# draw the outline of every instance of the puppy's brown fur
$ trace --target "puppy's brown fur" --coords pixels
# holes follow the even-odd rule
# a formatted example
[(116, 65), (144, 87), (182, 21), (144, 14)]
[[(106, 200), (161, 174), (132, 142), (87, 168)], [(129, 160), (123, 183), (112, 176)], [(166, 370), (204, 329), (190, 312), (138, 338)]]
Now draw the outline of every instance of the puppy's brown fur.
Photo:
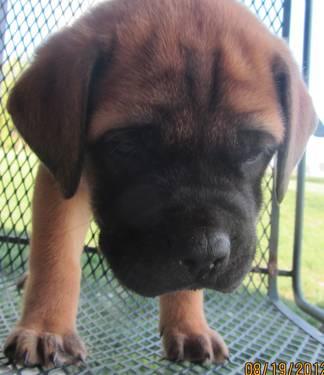
[[(30, 275), (26, 287), (23, 315), (14, 332), (7, 340), (6, 353), (10, 358), (20, 363), (48, 365), (52, 361), (57, 347), (61, 345), (59, 362), (77, 361), (85, 356), (85, 349), (76, 335), (75, 322), (78, 301), (80, 277), (80, 254), (90, 215), (87, 171), (84, 165), (84, 150), (87, 139), (93, 141), (109, 129), (126, 126), (150, 123), (159, 111), (171, 112), (174, 107), (181, 107), (183, 96), (194, 92), (201, 105), (215, 110), (215, 123), (209, 130), (211, 139), (225, 136), (228, 120), (238, 126), (250, 126), (263, 129), (285, 145), (281, 150), (277, 187), (278, 199), (282, 200), (290, 173), (303, 151), (307, 140), (315, 124), (315, 116), (312, 105), (296, 66), (283, 42), (273, 36), (243, 7), (229, 0), (180, 1), (176, 0), (121, 0), (102, 5), (53, 37), (38, 51), (35, 61), (21, 77), (14, 89), (9, 102), (9, 110), (18, 129), (47, 168), (41, 166), (37, 177), (33, 206), (33, 229), (30, 260)], [(185, 291), (161, 296), (161, 324), (167, 356), (172, 359), (211, 360), (222, 362), (228, 357), (228, 350), (220, 336), (209, 329), (203, 314), (202, 292)], [(172, 136), (182, 141), (192, 136), (192, 111), (176, 112), (177, 130)], [(190, 75), (180, 88), (172, 76), (177, 77), (188, 70), (199, 75), (199, 85), (190, 88)], [(200, 56), (200, 66), (195, 66), (195, 60), (190, 51)], [(39, 355), (38, 347), (42, 347), (43, 355)], [(182, 28), (182, 22), (190, 26)]]
[(203, 295), (202, 291), (182, 291), (164, 295), (160, 297), (160, 332), (163, 339), (163, 343), (166, 353), (167, 358), (174, 360), (187, 360), (196, 362), (207, 361), (213, 361), (221, 363), (225, 360), (229, 359), (229, 351), (221, 336), (215, 331), (210, 329), (204, 315), (203, 302)]
[[(41, 165), (36, 179), (33, 203), (33, 233), (31, 239), (31, 247), (28, 278), (24, 289), (24, 302), (21, 320), (14, 331), (8, 339), (7, 351), (10, 357), (10, 344), (13, 340), (17, 342), (16, 360), (27, 365), (43, 362), (47, 367), (54, 358), (54, 353), (58, 351), (55, 360), (57, 364), (71, 361), (73, 359), (80, 360), (85, 357), (85, 349), (82, 343), (76, 335), (76, 324), (75, 319), (77, 312), (81, 276), (80, 257), (83, 248), (84, 238), (89, 225), (90, 209), (87, 185), (82, 180), (74, 197), (68, 200), (63, 198), (53, 177), (45, 167)], [(56, 349), (60, 346), (67, 354), (66, 358)], [(41, 359), (42, 350), (46, 355)], [(43, 348), (40, 352), (39, 346)]]

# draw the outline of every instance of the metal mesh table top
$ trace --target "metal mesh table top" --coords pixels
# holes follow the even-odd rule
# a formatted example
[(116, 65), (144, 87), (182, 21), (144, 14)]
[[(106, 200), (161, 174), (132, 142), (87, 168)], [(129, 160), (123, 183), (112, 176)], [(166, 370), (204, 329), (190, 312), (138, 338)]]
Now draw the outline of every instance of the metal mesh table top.
[[(69, 367), (49, 371), (49, 373), (88, 374), (227, 374), (242, 374), (246, 362), (296, 362), (300, 361), (313, 363), (322, 361), (324, 357), (324, 346), (309, 336), (283, 315), (263, 293), (243, 287), (230, 296), (212, 292), (206, 292), (205, 310), (211, 327), (217, 329), (228, 343), (231, 354), (231, 362), (224, 366), (202, 366), (186, 363), (178, 364), (164, 360), (158, 331), (158, 301), (154, 299), (144, 299), (122, 288), (113, 277), (109, 270), (105, 270), (100, 258), (96, 254), (97, 272), (99, 279), (89, 275), (89, 269), (85, 268), (81, 296), (78, 320), (78, 328), (87, 345), (89, 353), (87, 367), (81, 368)], [(15, 285), (18, 272), (9, 275), (1, 274), (0, 283), (0, 338), (2, 341), (19, 315), (20, 296)], [(4, 366), (6, 359), (0, 358), (0, 374), (24, 373), (28, 374), (39, 373), (39, 369), (20, 370)], [(85, 262), (89, 261), (87, 254)], [(100, 271), (101, 266), (104, 276)]]
[[(299, 328), (282, 313), (266, 295), (268, 284), (267, 274), (250, 273), (239, 290), (230, 296), (208, 291), (206, 297), (205, 308), (210, 326), (218, 330), (227, 342), (231, 352), (231, 362), (222, 367), (213, 366), (207, 367), (188, 364), (175, 364), (162, 359), (161, 347), (158, 331), (158, 305), (156, 299), (145, 299), (129, 292), (119, 285), (99, 255), (91, 249), (84, 254), (83, 278), (78, 321), (79, 331), (89, 350), (89, 358), (86, 367), (78, 369), (74, 367), (52, 370), (51, 373), (116, 374), (139, 374), (143, 373), (158, 374), (242, 374), (245, 361), (280, 362), (307, 361), (312, 363), (324, 360), (324, 348), (321, 344)], [(21, 297), (16, 288), (16, 281), (26, 270), (28, 235), (30, 228), (30, 206), (33, 182), (37, 160), (19, 139), (5, 109), (8, 92), (22, 70), (28, 63), (36, 46), (49, 34), (73, 20), (96, 1), (90, 0), (54, 0), (50, 1), (38, 0), (0, 1), (0, 20), (1, 36), (0, 55), (2, 62), (0, 117), (0, 279), (0, 342), (2, 343), (19, 316)], [(270, 171), (264, 181), (265, 201), (258, 229), (259, 238), (254, 266), (258, 269), (267, 267), (269, 253), (272, 176)], [(246, 4), (259, 16), (274, 33), (282, 34), (285, 0), (244, 0)], [(40, 373), (40, 369), (17, 369), (5, 365), (6, 360), (0, 356), (0, 374), (21, 373), (25, 374)], [(87, 247), (95, 247), (96, 229), (93, 224), (87, 238)]]

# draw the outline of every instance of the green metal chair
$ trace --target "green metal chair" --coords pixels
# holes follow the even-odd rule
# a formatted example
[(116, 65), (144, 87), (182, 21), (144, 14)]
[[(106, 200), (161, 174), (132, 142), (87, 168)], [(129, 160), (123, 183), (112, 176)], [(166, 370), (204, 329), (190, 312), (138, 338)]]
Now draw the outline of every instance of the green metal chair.
[[(279, 208), (273, 193), (274, 169), (270, 169), (264, 180), (265, 200), (258, 230), (259, 240), (253, 269), (239, 289), (229, 296), (210, 291), (206, 292), (205, 308), (210, 325), (219, 331), (229, 345), (232, 359), (224, 366), (202, 366), (186, 363), (172, 363), (163, 359), (158, 329), (158, 304), (156, 299), (145, 299), (130, 292), (121, 287), (95, 248), (96, 227), (92, 226), (83, 257), (83, 277), (78, 322), (79, 332), (87, 344), (89, 355), (86, 366), (79, 368), (70, 366), (60, 369), (47, 370), (47, 373), (64, 374), (245, 374), (274, 374), (273, 362), (282, 368), (287, 362), (287, 374), (291, 363), (295, 366), (292, 374), (296, 373), (298, 366), (311, 366), (312, 372), (300, 372), (300, 374), (321, 374), (324, 358), (324, 335), (289, 310), (280, 300), (277, 288), (277, 279), (281, 276), (292, 277), (297, 303), (320, 321), (324, 322), (324, 312), (318, 308), (310, 305), (301, 297), (299, 274), (304, 172), (305, 166), (303, 161), (299, 169), (296, 232), (293, 271), (278, 270), (277, 257), (280, 246), (278, 242)], [(57, 29), (92, 5), (93, 0), (53, 1), (0, 0), (0, 58), (2, 62), (0, 122), (0, 321), (0, 340), (2, 344), (17, 319), (20, 311), (21, 295), (16, 286), (17, 281), (26, 270), (27, 265), (28, 235), (30, 227), (30, 201), (37, 160), (17, 137), (5, 109), (5, 104), (8, 91), (36, 47), (47, 34)], [(291, 0), (245, 0), (246, 4), (263, 19), (273, 32), (288, 37), (291, 7)], [(29, 369), (17, 368), (9, 364), (0, 353), (0, 374), (35, 374), (45, 372), (42, 368)], [(306, 0), (304, 64), (308, 68), (311, 2)]]

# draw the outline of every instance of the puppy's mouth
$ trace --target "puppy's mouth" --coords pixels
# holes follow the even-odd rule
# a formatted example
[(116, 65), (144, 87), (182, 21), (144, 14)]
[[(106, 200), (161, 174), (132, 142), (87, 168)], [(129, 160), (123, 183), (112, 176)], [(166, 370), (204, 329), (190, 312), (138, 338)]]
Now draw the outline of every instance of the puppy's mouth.
[(113, 262), (109, 262), (115, 275), (121, 284), (128, 289), (133, 291), (136, 293), (145, 297), (156, 297), (168, 293), (184, 290), (212, 289), (224, 293), (229, 293), (235, 290), (241, 283), (243, 277), (233, 280), (232, 279), (231, 275), (226, 275), (226, 272), (221, 272), (219, 273), (215, 270), (196, 277), (188, 274), (175, 266), (165, 265), (165, 268), (169, 268), (169, 272), (159, 274), (155, 272), (149, 274), (145, 272), (141, 266), (123, 268), (117, 269), (113, 264)]
[[(126, 252), (124, 248), (114, 247), (114, 240), (110, 244), (108, 239), (100, 235), (100, 249), (106, 258), (115, 276), (123, 286), (137, 293), (146, 297), (155, 297), (164, 294), (182, 290), (211, 289), (224, 293), (231, 292), (239, 286), (246, 273), (250, 270), (253, 257), (255, 252), (252, 247), (240, 253), (245, 256), (240, 255), (236, 256), (229, 255), (220, 260), (208, 263), (209, 262), (197, 265), (192, 263), (193, 260), (179, 259), (178, 255), (168, 256), (168, 251), (161, 249), (153, 254), (150, 254), (147, 249), (140, 249), (135, 245)], [(197, 248), (197, 254), (202, 252)]]

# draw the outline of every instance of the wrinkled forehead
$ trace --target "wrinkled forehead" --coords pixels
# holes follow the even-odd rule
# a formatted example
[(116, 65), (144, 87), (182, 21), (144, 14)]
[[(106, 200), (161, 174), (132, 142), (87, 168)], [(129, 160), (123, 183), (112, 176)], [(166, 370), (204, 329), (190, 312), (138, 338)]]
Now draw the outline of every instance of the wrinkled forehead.
[(203, 123), (209, 137), (215, 137), (220, 133), (224, 134), (241, 126), (259, 129), (271, 133), (279, 143), (283, 137), (283, 128), (281, 114), (271, 67), (272, 54), (273, 47), (268, 36), (263, 43), (258, 44), (258, 37), (251, 42), (248, 35), (240, 35), (234, 30), (211, 37), (211, 30), (199, 30), (191, 23), (187, 25), (169, 24), (167, 29), (164, 24), (147, 22), (133, 22), (129, 25), (123, 25), (116, 29), (115, 42), (109, 66), (103, 75), (100, 87), (99, 103), (90, 128), (90, 138), (95, 139), (108, 130), (118, 127), (123, 127), (160, 124), (170, 138), (195, 137)]

